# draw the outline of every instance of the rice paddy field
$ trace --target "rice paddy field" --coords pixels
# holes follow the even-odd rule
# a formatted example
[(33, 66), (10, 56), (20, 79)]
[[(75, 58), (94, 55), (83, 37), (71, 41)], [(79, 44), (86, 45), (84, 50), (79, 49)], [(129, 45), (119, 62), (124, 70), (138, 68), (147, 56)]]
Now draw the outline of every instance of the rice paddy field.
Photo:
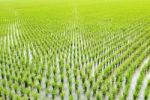
[(0, 100), (150, 100), (150, 0), (0, 0)]

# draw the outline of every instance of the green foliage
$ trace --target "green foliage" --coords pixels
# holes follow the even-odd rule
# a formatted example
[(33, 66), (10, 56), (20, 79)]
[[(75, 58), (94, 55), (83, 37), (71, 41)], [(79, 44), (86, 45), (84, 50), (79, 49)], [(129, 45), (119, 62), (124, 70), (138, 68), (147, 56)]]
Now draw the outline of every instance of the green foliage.
[[(149, 43), (150, 39), (149, 29), (150, 17), (149, 15), (150, 11), (150, 2), (147, 0), (76, 0), (6, 0), (0, 0), (0, 99), (23, 100), (31, 99), (40, 100), (44, 98), (49, 100), (54, 99), (66, 99), (71, 100), (82, 99), (95, 100), (93, 99), (101, 100), (108, 98), (109, 100), (113, 100), (117, 98), (120, 100), (126, 100), (129, 94), (133, 75), (141, 66), (144, 59), (149, 57), (150, 47)], [(150, 71), (149, 63), (148, 65), (144, 66), (138, 78), (137, 85), (133, 95), (134, 99), (138, 98), (141, 87), (146, 74)], [(145, 92), (144, 98), (148, 100), (149, 88), (149, 82)], [(120, 95), (121, 92), (124, 95)]]

